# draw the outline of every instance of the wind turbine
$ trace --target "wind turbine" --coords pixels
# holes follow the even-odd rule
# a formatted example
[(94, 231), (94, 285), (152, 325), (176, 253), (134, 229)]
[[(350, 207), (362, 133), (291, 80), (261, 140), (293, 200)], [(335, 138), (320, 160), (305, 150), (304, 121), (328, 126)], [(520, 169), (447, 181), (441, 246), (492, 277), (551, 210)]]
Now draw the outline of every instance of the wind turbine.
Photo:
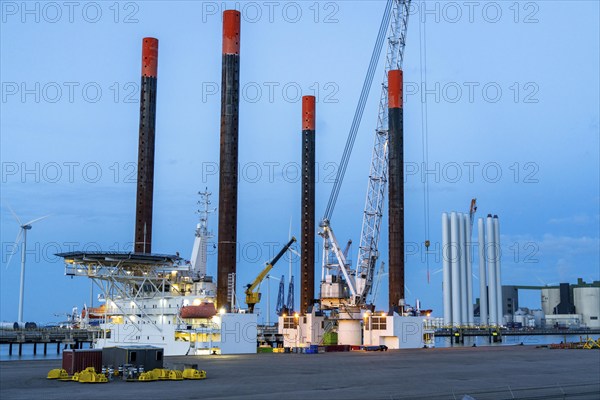
[[(27, 236), (27, 231), (32, 229), (32, 224), (48, 217), (49, 215), (34, 219), (28, 222), (23, 224), (19, 218), (10, 206), (7, 206), (20, 227), (19, 232), (15, 240), (15, 244), (18, 246), (21, 235), (23, 242), (21, 252), (21, 263), (20, 286), (19, 304), (18, 313), (18, 323), (22, 324), (23, 322), (24, 290), (25, 276), (26, 252)], [(15, 252), (13, 252), (10, 256), (7, 263), (7, 269), (10, 264), (11, 259)]]

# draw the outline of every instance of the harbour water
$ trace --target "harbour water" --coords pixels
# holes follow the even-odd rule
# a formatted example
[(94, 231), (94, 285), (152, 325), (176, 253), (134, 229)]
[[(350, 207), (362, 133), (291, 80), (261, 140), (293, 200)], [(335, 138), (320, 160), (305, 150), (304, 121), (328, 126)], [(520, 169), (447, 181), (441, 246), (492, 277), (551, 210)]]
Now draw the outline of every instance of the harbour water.
[[(38, 344), (37, 349), (37, 354), (33, 355), (33, 344), (27, 343), (22, 345), (22, 355), (18, 356), (18, 345), (13, 344), (13, 354), (9, 356), (9, 344), (4, 344), (0, 345), (0, 361), (36, 360), (44, 360), (61, 359), (64, 346), (60, 346), (60, 353), (56, 354), (56, 344), (53, 343), (48, 346), (46, 355), (43, 354), (42, 345)], [(90, 343), (84, 343), (82, 348), (86, 349), (90, 348)]]
[[(435, 343), (436, 347), (472, 347), (473, 345), (480, 346), (509, 346), (522, 345), (534, 346), (554, 344), (559, 343), (578, 342), (582, 339), (585, 340), (586, 336), (576, 335), (506, 335), (502, 337), (502, 342), (494, 343), (490, 343), (489, 337), (485, 336), (464, 336), (464, 344), (457, 344), (452, 342), (453, 338), (451, 337), (435, 337)], [(591, 338), (598, 339), (599, 335), (590, 335)]]

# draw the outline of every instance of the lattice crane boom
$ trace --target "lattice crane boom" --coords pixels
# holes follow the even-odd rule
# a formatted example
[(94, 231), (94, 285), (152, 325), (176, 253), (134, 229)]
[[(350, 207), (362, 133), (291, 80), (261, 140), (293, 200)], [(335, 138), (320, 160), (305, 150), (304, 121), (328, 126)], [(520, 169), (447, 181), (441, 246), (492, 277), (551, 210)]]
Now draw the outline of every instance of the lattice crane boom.
[[(349, 290), (349, 305), (362, 307), (366, 305), (368, 296), (373, 286), (375, 264), (379, 256), (378, 247), (388, 173), (388, 108), (387, 75), (389, 70), (401, 68), (403, 62), (409, 12), (411, 0), (388, 0), (384, 13), (370, 63), (337, 175), (323, 219), (320, 225), (322, 229), (320, 233), (324, 241), (323, 264), (323, 273), (336, 269), (341, 270)], [(376, 130), (366, 197), (357, 263), (355, 269), (348, 265), (333, 232), (330, 222), (363, 113), (368, 95), (385, 40), (386, 31), (388, 45), (379, 105)]]
[(356, 288), (360, 295), (360, 301), (364, 303), (372, 287), (376, 262), (379, 256), (378, 248), (388, 174), (388, 97), (387, 78), (389, 70), (401, 68), (403, 62), (410, 5), (410, 0), (394, 0), (388, 38), (388, 44), (385, 67), (380, 99), (374, 145), (372, 155), (363, 219), (359, 249), (356, 267)]

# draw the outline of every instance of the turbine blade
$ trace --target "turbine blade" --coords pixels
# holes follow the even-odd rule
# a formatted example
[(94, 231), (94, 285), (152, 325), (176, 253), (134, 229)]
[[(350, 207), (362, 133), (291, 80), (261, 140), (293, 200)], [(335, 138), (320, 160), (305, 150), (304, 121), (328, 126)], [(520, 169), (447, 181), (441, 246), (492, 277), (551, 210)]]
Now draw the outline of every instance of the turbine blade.
[(545, 282), (540, 278), (536, 275), (534, 275), (537, 280), (544, 286), (547, 286), (546, 282)]
[(19, 225), (19, 226), (24, 225), (21, 222), (21, 221), (15, 212), (12, 208), (8, 203), (6, 203), (7, 207), (10, 211), (13, 216)]
[[(18, 245), (23, 232), (23, 229), (20, 228), (17, 236), (14, 242), (18, 249)], [(9, 257), (6, 264), (6, 268), (7, 270), (9, 266), (13, 256), (15, 253), (16, 252), (12, 252)]]
[(23, 225), (30, 225), (34, 223), (44, 219), (52, 215), (50, 214), (39, 218), (37, 218), (28, 222), (25, 224)]
[(298, 256), (299, 257), (300, 257), (300, 253), (297, 252), (297, 251), (290, 247), (288, 250), (292, 253)]

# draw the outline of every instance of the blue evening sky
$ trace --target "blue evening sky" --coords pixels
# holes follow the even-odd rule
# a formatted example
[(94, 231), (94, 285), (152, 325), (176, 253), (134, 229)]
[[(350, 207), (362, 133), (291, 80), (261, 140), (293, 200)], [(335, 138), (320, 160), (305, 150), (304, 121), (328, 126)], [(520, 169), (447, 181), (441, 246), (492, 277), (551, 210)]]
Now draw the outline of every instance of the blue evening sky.
[[(89, 281), (64, 277), (63, 263), (52, 254), (73, 249), (127, 250), (133, 238), (142, 36), (159, 38), (153, 251), (190, 256), (193, 240), (197, 192), (208, 187), (217, 206), (221, 67), (221, 10), (237, 6), (232, 2), (155, 1), (50, 3), (1, 1), (1, 155), (2, 171), (0, 320), (14, 321), (17, 315), (20, 253), (6, 266), (19, 228), (6, 205), (10, 204), (24, 222), (51, 213), (29, 232), (25, 309), (25, 320), (43, 322), (64, 318), (53, 316), (89, 302)], [(406, 178), (407, 302), (413, 305), (416, 298), (441, 316), (440, 216), (445, 210), (467, 212), (470, 200), (476, 196), (479, 206), (478, 215), (499, 214), (501, 226), (503, 284), (532, 284), (599, 280), (599, 207), (599, 2), (589, 1), (485, 2), (414, 2), (409, 24), (405, 57), (405, 142)], [(332, 185), (332, 177), (343, 150), (385, 4), (381, 1), (240, 2), (243, 13), (241, 67), (238, 291), (254, 278), (265, 261), (286, 241), (291, 217), (293, 234), (299, 234), (300, 95), (317, 94), (317, 219), (322, 216)], [(383, 67), (381, 59), (332, 224), (340, 241), (354, 240), (350, 258), (356, 260)], [(422, 99), (427, 101), (429, 225), (424, 212)], [(387, 221), (384, 217), (380, 246), (382, 260), (387, 261)], [(539, 307), (539, 294), (523, 292), (522, 305)], [(427, 262), (421, 244), (428, 238), (432, 245), (428, 261), (432, 279), (427, 282)], [(387, 284), (378, 295), (378, 306), (387, 309)], [(282, 260), (272, 274), (287, 274), (287, 260)], [(209, 256), (209, 272), (216, 274), (216, 253)], [(320, 278), (320, 250), (316, 262), (316, 278)], [(276, 286), (272, 282), (271, 299), (275, 304)], [(210, 225), (217, 232), (216, 215)]]

